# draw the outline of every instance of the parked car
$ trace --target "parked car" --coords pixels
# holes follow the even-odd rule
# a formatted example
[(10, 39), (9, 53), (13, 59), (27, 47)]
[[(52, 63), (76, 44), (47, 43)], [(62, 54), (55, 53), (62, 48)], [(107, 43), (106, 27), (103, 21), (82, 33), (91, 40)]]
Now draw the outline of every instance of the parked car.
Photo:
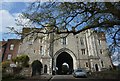
[(74, 69), (73, 76), (77, 78), (78, 77), (82, 77), (86, 78), (87, 76), (87, 72), (83, 69), (76, 69), (75, 71)]

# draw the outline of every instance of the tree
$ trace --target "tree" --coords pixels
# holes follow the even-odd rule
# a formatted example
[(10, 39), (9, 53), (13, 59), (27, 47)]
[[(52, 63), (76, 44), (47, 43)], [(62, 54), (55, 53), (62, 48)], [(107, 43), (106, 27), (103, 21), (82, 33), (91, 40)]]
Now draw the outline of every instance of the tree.
[(6, 61), (2, 62), (2, 68), (4, 68), (4, 69), (8, 67), (10, 67), (10, 61)]
[(9, 67), (10, 67), (10, 61), (3, 61), (2, 64), (2, 73), (6, 72), (6, 68)]
[(29, 57), (26, 55), (23, 55), (19, 56), (11, 60), (15, 63), (18, 62), (18, 64), (22, 66), (23, 67), (28, 67), (29, 65)]
[[(120, 14), (119, 16), (120, 8), (120, 2), (112, 2), (114, 3), (108, 2), (43, 2), (45, 3), (37, 2), (33, 2), (29, 7), (27, 11), (23, 13), (23, 16), (28, 19), (33, 23), (42, 28), (45, 28), (46, 31), (42, 31), (35, 29), (37, 30), (33, 30), (27, 34), (40, 33), (46, 34), (53, 33), (53, 32), (59, 34), (64, 33), (68, 33), (66, 34), (72, 33), (75, 35), (79, 33), (88, 29), (92, 29), (97, 31), (98, 32), (105, 32), (109, 40), (110, 44), (109, 43), (110, 49), (112, 53), (117, 50), (120, 50), (120, 29)], [(50, 25), (45, 25), (48, 24)], [(47, 29), (49, 28), (50, 30)], [(15, 30), (14, 31), (17, 33)]]

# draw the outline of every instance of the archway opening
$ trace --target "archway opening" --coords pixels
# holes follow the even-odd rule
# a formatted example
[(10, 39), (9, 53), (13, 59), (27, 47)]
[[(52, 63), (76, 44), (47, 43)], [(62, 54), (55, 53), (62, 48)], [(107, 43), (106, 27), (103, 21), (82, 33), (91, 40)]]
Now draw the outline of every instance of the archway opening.
[(95, 64), (95, 70), (98, 71), (99, 71), (98, 64)]
[(72, 74), (73, 68), (73, 59), (70, 54), (69, 54), (66, 52), (62, 52), (61, 55), (60, 53), (56, 59), (56, 68), (57, 66), (56, 74), (62, 75), (63, 74)]
[(42, 63), (38, 60), (34, 60), (31, 65), (32, 67), (32, 76), (39, 75), (41, 75), (42, 67), (43, 69)]

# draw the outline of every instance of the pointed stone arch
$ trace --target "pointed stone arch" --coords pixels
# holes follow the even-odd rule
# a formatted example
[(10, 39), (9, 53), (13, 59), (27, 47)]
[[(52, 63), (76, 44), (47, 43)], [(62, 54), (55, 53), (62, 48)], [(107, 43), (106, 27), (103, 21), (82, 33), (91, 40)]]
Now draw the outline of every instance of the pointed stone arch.
[(47, 73), (47, 65), (45, 63), (44, 68), (44, 73)]
[(38, 60), (34, 60), (31, 65), (32, 67), (32, 76), (35, 76), (38, 72), (38, 75), (41, 75), (41, 72), (43, 67), (42, 63)]
[[(60, 54), (65, 53), (67, 53), (65, 54), (70, 58), (72, 58), (72, 61), (70, 62), (73, 62), (73, 67), (72, 65), (73, 70), (76, 69), (77, 69), (77, 65), (76, 64), (77, 60), (76, 57), (77, 59), (76, 55), (69, 49), (67, 48), (63, 48), (59, 50), (55, 53), (54, 58), (54, 68), (56, 68), (57, 63), (56, 65), (57, 62), (57, 58)], [(67, 55), (67, 54), (68, 54), (69, 55)]]

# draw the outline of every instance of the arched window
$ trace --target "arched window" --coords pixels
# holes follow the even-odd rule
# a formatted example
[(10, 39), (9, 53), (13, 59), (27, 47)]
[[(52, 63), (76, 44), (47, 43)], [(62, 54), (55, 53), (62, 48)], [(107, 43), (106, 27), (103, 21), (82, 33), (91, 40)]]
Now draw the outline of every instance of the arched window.
[(100, 49), (100, 54), (102, 54), (102, 49)]
[(80, 44), (83, 45), (84, 45), (84, 41), (83, 37), (80, 37)]
[(99, 71), (98, 64), (95, 64), (95, 70), (98, 71)]
[(101, 62), (101, 66), (104, 67), (104, 64), (102, 60)]
[(67, 38), (65, 37), (64, 36), (61, 40), (61, 44), (63, 45), (67, 45), (68, 43), (67, 42)]
[(47, 65), (44, 65), (44, 73), (47, 73)]
[(86, 61), (85, 66), (88, 67), (88, 62), (87, 63)]
[(40, 46), (40, 54), (43, 55), (44, 55), (44, 51), (43, 46)]
[(66, 45), (66, 37), (64, 37), (63, 40), (63, 45)]
[(81, 49), (82, 55), (85, 55), (85, 49)]

